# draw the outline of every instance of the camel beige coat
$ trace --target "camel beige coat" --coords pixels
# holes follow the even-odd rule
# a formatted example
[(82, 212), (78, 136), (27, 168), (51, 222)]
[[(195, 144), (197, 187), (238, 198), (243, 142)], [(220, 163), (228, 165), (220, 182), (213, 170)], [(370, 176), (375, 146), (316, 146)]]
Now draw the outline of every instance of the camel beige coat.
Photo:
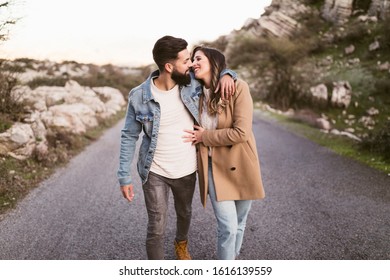
[[(205, 130), (202, 136), (203, 142), (198, 145), (198, 170), (201, 202), (205, 208), (208, 192), (208, 147), (212, 147), (211, 152), (212, 163), (214, 182), (218, 201), (231, 200), (252, 200), (264, 198), (265, 195), (262, 182), (259, 160), (254, 135), (252, 129), (253, 107), (253, 103), (248, 84), (244, 81), (238, 79), (236, 83), (236, 92), (229, 100), (229, 102), (221, 113), (217, 113), (218, 122), (216, 130)], [(203, 99), (203, 95), (200, 100), (202, 105)]]

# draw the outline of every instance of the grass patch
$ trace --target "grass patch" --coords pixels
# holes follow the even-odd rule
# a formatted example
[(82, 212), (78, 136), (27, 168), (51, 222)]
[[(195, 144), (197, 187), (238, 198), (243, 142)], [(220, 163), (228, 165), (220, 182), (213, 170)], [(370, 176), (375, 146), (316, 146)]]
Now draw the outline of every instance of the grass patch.
[(357, 142), (344, 136), (339, 136), (325, 133), (304, 123), (293, 120), (291, 118), (281, 115), (267, 112), (267, 114), (279, 124), (289, 131), (297, 135), (302, 136), (320, 145), (328, 148), (337, 154), (348, 157), (367, 165), (377, 170), (390, 174), (390, 162), (386, 161), (381, 155), (365, 150), (361, 150)]
[(26, 195), (32, 188), (36, 187), (38, 183), (46, 178), (51, 174), (52, 170), (40, 163), (32, 159), (29, 159), (25, 161), (21, 161), (9, 157), (1, 159), (0, 172), (0, 215), (9, 209), (14, 207), (18, 201)]

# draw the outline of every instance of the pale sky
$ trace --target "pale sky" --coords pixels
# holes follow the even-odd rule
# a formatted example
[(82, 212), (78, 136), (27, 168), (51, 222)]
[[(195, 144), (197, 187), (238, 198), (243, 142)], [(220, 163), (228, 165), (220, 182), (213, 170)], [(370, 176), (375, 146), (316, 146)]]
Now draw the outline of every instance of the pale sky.
[(16, 25), (11, 27), (8, 41), (0, 43), (0, 58), (12, 59), (22, 57), (26, 57), (40, 60), (47, 59), (59, 62), (66, 60), (74, 60), (81, 63), (89, 63), (102, 64), (110, 63), (120, 65), (135, 66), (153, 63), (151, 51), (156, 40), (165, 35), (170, 35), (183, 38), (189, 43), (189, 48), (201, 40), (213, 41), (221, 35), (227, 35), (235, 29), (240, 29), (248, 18), (259, 18), (264, 11), (264, 7), (271, 5), (271, 0), (244, 0), (240, 1), (218, 0), (198, 0), (194, 1), (178, 0), (106, 0), (13, 0), (16, 4), (10, 9), (13, 15), (21, 18)]

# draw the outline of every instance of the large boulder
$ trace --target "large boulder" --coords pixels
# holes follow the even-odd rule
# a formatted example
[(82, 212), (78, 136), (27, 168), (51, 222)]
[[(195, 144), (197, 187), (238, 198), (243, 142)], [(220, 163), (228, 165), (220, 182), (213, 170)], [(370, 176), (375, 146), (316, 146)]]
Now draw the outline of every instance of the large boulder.
[(28, 124), (17, 122), (9, 129), (7, 131), (0, 134), (0, 154), (5, 155), (9, 155), (19, 159), (25, 159), (31, 156), (35, 148), (36, 144), (34, 133), (29, 123)]
[(41, 86), (33, 90), (27, 86), (18, 86), (12, 89), (12, 94), (15, 100), (24, 101), (30, 114), (25, 118), (23, 123), (16, 123), (8, 130), (0, 134), (0, 155), (9, 155), (19, 159), (25, 159), (31, 156), (35, 152), (38, 157), (42, 158), (48, 153), (48, 144), (47, 137), (48, 131), (76, 134), (83, 134), (90, 128), (97, 126), (100, 120), (108, 118), (119, 112), (127, 104), (121, 92), (115, 88), (107, 87), (97, 87), (93, 88), (81, 86), (76, 81), (69, 81), (64, 87), (52, 86)]
[(352, 88), (348, 81), (339, 81), (333, 83), (333, 89), (331, 98), (331, 102), (333, 106), (347, 108), (350, 104), (352, 97)]
[(325, 3), (323, 7), (322, 14), (323, 18), (327, 20), (338, 24), (342, 24), (349, 19), (352, 14), (353, 8), (353, 0), (325, 0)]

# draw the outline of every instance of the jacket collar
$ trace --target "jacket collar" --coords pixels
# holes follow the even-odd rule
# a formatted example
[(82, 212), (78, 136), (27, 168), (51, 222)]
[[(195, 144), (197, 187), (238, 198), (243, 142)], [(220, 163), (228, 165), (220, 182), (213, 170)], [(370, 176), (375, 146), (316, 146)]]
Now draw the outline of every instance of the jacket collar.
[(143, 102), (144, 104), (150, 101), (150, 100), (154, 100), (154, 98), (151, 91), (151, 83), (154, 78), (159, 76), (159, 70), (155, 70), (150, 74), (148, 78), (143, 85), (142, 90), (142, 94)]
[[(158, 77), (160, 73), (159, 70), (154, 70), (149, 76), (143, 85), (142, 89), (143, 95), (143, 103), (146, 103), (150, 101), (150, 100), (154, 100), (154, 98), (151, 91), (151, 83), (154, 78)], [(191, 81), (189, 84), (182, 86), (184, 85), (180, 85), (179, 87), (180, 93), (184, 86), (185, 87), (190, 87), (191, 85)], [(191, 71), (190, 73), (191, 79), (194, 79), (194, 75)], [(194, 94), (196, 93), (195, 91)]]

